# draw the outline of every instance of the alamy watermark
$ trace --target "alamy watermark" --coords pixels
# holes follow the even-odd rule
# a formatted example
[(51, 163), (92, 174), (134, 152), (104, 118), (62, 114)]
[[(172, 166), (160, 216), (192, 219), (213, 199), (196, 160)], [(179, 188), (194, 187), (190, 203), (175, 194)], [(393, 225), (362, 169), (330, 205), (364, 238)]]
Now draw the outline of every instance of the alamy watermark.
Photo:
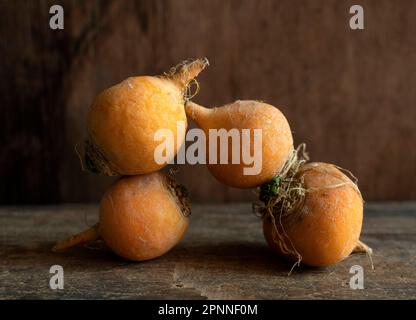
[(355, 290), (360, 289), (360, 290), (364, 289), (364, 270), (362, 266), (358, 265), (354, 265), (350, 268), (349, 273), (354, 275), (350, 278), (349, 284), (351, 289)]
[[(233, 129), (229, 130), (223, 129), (208, 129), (208, 138), (204, 131), (198, 128), (190, 129), (185, 135), (186, 127), (184, 121), (178, 121), (176, 131), (176, 142), (174, 132), (169, 129), (160, 129), (155, 132), (154, 137), (154, 141), (161, 142), (156, 148), (154, 152), (154, 159), (157, 164), (183, 164), (187, 163), (192, 164), (243, 164), (247, 166), (243, 168), (243, 175), (258, 175), (262, 169), (262, 129)], [(184, 147), (179, 150), (175, 160), (171, 158), (174, 154), (175, 146), (184, 141), (193, 142), (185, 151)], [(207, 143), (209, 152), (207, 158)]]
[(64, 271), (62, 266), (60, 265), (54, 265), (50, 267), (49, 272), (49, 273), (54, 275), (52, 276), (51, 276), (49, 281), (49, 285), (52, 290), (56, 290), (58, 289), (63, 290), (64, 288)]
[(354, 15), (350, 18), (349, 23), (349, 25), (352, 30), (363, 30), (364, 28), (364, 10), (362, 6), (360, 5), (354, 5), (350, 7), (349, 13)]
[(52, 15), (49, 20), (49, 25), (50, 29), (55, 30), (60, 29), (58, 30), (63, 30), (64, 28), (64, 10), (62, 6), (60, 5), (54, 5), (50, 7), (49, 12)]

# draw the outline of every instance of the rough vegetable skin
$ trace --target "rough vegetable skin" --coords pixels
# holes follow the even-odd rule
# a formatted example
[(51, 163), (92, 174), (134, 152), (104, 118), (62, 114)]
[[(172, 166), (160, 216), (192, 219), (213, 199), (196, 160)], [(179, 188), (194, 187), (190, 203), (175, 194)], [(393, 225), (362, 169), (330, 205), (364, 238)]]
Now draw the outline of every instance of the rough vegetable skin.
[[(176, 142), (177, 136), (177, 121), (182, 121), (186, 129), (187, 121), (184, 109), (184, 100), (182, 92), (172, 81), (162, 78), (143, 76), (145, 77), (132, 77), (106, 90), (97, 96), (89, 112), (87, 122), (89, 135), (95, 144), (104, 154), (115, 172), (122, 175), (130, 175), (150, 173), (160, 169), (165, 165), (156, 163), (154, 159), (154, 151), (161, 141), (154, 141), (154, 133), (161, 128), (171, 130)], [(169, 155), (169, 158), (173, 158), (183, 143), (185, 134), (175, 145), (174, 153)]]
[[(359, 190), (351, 180), (333, 165), (324, 163), (308, 163), (301, 168), (298, 174), (303, 176), (307, 192), (301, 209), (299, 221), (293, 221), (289, 224), (283, 221), (282, 227), (277, 220), (276, 226), (280, 233), (286, 233), (285, 245), (297, 251), (301, 257), (301, 262), (311, 266), (326, 266), (334, 264), (348, 257), (359, 243), (359, 239), (363, 220), (363, 201)], [(276, 231), (269, 216), (263, 219), (263, 230), (265, 238), (269, 246), (280, 255), (284, 255), (276, 239)], [(297, 256), (293, 255), (289, 257), (297, 261)], [(346, 182), (347, 184), (335, 187)]]
[(149, 175), (124, 178), (115, 183), (102, 199), (100, 207), (100, 233), (107, 245), (117, 254), (127, 259), (140, 261), (155, 258), (162, 255), (168, 251), (182, 239), (189, 225), (189, 219), (183, 213), (176, 198), (172, 193), (164, 174), (159, 173)]
[[(172, 160), (184, 142), (187, 125), (187, 120), (184, 108), (190, 82), (210, 63), (205, 58), (185, 61), (163, 76), (145, 76), (131, 77), (101, 92), (94, 100), (87, 116), (87, 127), (88, 135), (85, 145), (85, 162), (88, 169), (93, 172), (108, 175), (136, 175), (154, 172), (164, 167), (167, 163), (158, 164), (154, 158), (155, 149), (162, 143), (155, 140), (155, 133), (160, 129), (166, 129), (173, 133), (173, 148), (168, 148), (167, 159)], [(178, 130), (178, 122), (181, 125)]]

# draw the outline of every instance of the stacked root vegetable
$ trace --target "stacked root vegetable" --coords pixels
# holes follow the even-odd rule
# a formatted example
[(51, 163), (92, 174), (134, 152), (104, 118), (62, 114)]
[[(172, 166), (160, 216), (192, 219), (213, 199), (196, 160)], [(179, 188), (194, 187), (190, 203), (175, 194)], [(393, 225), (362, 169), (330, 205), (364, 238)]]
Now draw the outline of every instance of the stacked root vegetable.
[[(255, 212), (262, 219), (264, 236), (272, 251), (293, 261), (295, 267), (301, 263), (312, 266), (326, 266), (334, 264), (344, 259), (354, 252), (367, 253), (371, 259), (372, 250), (360, 240), (363, 217), (363, 199), (357, 184), (357, 180), (349, 171), (332, 164), (317, 162), (310, 162), (303, 143), (295, 149), (290, 127), (284, 115), (274, 106), (254, 100), (239, 101), (215, 108), (206, 108), (190, 101), (193, 96), (190, 89), (196, 77), (208, 64), (208, 59), (186, 60), (160, 77), (143, 76), (129, 78), (99, 94), (93, 103), (88, 115), (88, 136), (84, 145), (84, 163), (91, 172), (123, 176), (114, 183), (104, 195), (101, 201), (99, 222), (91, 228), (55, 245), (54, 250), (62, 251), (74, 246), (91, 242), (100, 238), (117, 254), (130, 260), (140, 261), (155, 258), (164, 254), (177, 244), (188, 229), (190, 208), (186, 189), (177, 183), (173, 175), (159, 172), (164, 167), (156, 162), (154, 156), (158, 143), (153, 137), (159, 129), (168, 129), (177, 136), (168, 158), (173, 159), (184, 142), (185, 132), (177, 132), (177, 121), (187, 124), (187, 115), (206, 133), (207, 145), (210, 144), (208, 131), (212, 129), (239, 130), (241, 136), (243, 129), (261, 129), (262, 135), (261, 154), (262, 162), (261, 171), (254, 175), (245, 175), (245, 169), (249, 167), (243, 163), (221, 163), (220, 154), (207, 156), (210, 160), (217, 157), (217, 161), (207, 165), (213, 176), (226, 185), (238, 188), (258, 188), (259, 199), (253, 205)], [(229, 138), (228, 150), (233, 150), (232, 142)]]

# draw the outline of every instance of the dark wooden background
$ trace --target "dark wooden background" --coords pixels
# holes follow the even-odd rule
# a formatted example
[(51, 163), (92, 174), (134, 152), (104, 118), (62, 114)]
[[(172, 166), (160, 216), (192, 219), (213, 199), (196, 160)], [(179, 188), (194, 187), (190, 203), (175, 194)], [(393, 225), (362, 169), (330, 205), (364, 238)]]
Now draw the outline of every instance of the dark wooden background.
[[(84, 137), (85, 129), (85, 115), (93, 98), (99, 91), (132, 75), (159, 74), (186, 57), (207, 56), (212, 64), (199, 78), (202, 89), (195, 101), (207, 105), (219, 105), (238, 99), (260, 99), (280, 107), (287, 117), (293, 130), (296, 143), (306, 142), (313, 160), (335, 163), (352, 171), (360, 178), (360, 186), (367, 200), (415, 200), (416, 154), (416, 0), (343, 1), (339, 0), (250, 0), (104, 1), (100, 0), (78, 1), (21, 1), (0, 0), (0, 66), (1, 132), (0, 165), (1, 182), (0, 203), (7, 204), (72, 202), (97, 201), (112, 179), (82, 172), (73, 146)], [(193, 201), (215, 202), (247, 200), (255, 196), (253, 191), (231, 189), (217, 183), (204, 166), (181, 166), (177, 177), (189, 188)], [(365, 31), (349, 30), (349, 6), (360, 3), (365, 8)], [(54, 4), (62, 4), (65, 10), (65, 29), (60, 31), (49, 30), (49, 7)]]

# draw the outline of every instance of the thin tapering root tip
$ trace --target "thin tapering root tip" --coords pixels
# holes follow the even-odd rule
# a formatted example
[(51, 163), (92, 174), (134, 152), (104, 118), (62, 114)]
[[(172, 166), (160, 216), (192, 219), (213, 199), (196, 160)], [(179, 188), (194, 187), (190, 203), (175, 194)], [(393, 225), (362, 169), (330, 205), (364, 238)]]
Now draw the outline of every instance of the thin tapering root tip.
[(373, 251), (370, 247), (360, 240), (359, 240), (357, 244), (352, 253), (363, 253), (367, 254), (371, 264), (371, 267), (374, 271), (374, 266), (372, 258)]
[(99, 237), (98, 224), (97, 224), (92, 227), (82, 232), (62, 241), (58, 242), (52, 249), (52, 251), (57, 252), (62, 252), (67, 250), (73, 247), (78, 245), (90, 243), (98, 239)]
[(361, 253), (372, 254), (373, 252), (373, 250), (367, 245), (360, 240), (359, 240), (356, 246), (353, 251), (353, 253)]

